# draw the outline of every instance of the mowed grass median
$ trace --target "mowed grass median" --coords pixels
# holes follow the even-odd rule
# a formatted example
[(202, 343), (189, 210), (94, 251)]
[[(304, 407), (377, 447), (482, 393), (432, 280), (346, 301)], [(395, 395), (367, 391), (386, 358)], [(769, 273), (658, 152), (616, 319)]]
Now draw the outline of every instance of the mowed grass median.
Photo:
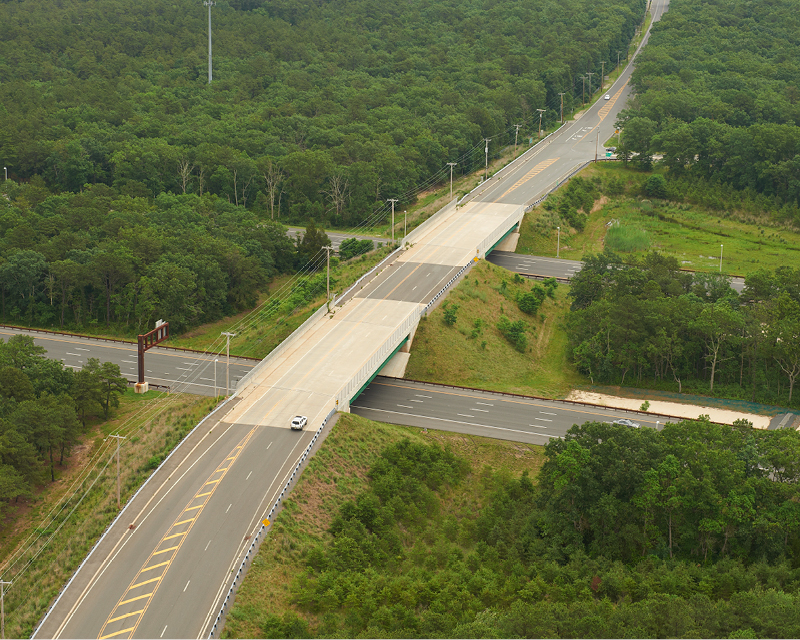
[[(474, 266), (440, 306), (421, 322), (412, 343), (411, 352), (405, 378), (553, 398), (563, 397), (576, 385), (586, 382), (568, 361), (566, 354), (566, 335), (561, 325), (562, 319), (569, 306), (568, 286), (560, 285), (554, 290), (554, 297), (547, 296), (533, 315), (522, 312), (516, 298), (543, 284), (523, 279), (510, 271), (481, 260)], [(504, 316), (510, 324), (523, 323), (526, 348), (520, 351), (498, 328)], [(447, 323), (446, 314), (455, 315), (453, 324)]]
[[(759, 216), (744, 212), (711, 210), (695, 204), (647, 197), (645, 185), (652, 173), (623, 168), (620, 164), (600, 163), (586, 168), (577, 175), (596, 187), (595, 199), (584, 228), (579, 231), (561, 222), (560, 258), (581, 260), (586, 254), (597, 254), (607, 248), (624, 256), (654, 250), (676, 258), (684, 269), (705, 272), (718, 272), (720, 268), (720, 252), (722, 248), (722, 270), (725, 274), (744, 276), (761, 268), (773, 270), (784, 264), (794, 264), (800, 261), (800, 232), (764, 214)], [(556, 257), (558, 243), (556, 211), (563, 194), (560, 189), (544, 203), (527, 214), (524, 218), (516, 253)]]

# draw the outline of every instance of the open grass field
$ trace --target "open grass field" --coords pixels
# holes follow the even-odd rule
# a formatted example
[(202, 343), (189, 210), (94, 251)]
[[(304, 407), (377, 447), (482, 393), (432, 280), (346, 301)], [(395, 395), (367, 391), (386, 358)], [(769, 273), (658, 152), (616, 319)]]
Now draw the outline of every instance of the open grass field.
[[(515, 283), (513, 273), (485, 261), (479, 261), (447, 298), (448, 306), (458, 305), (456, 324), (449, 326), (444, 322), (445, 304), (439, 307), (420, 323), (412, 344), (406, 378), (554, 398), (563, 397), (576, 385), (586, 382), (566, 359), (566, 336), (560, 325), (561, 319), (568, 308), (567, 287), (558, 286), (555, 299), (548, 298), (534, 317), (521, 312), (513, 297), (516, 292), (529, 291), (533, 284), (529, 281)], [(524, 354), (517, 351), (495, 327), (503, 313), (512, 321), (521, 320), (527, 324), (528, 349)], [(505, 294), (500, 290), (506, 281)]]
[(183, 394), (168, 396), (151, 391), (147, 394), (136, 394), (130, 389), (121, 399), (120, 406), (112, 420), (93, 424), (63, 466), (57, 467), (56, 481), (37, 492), (31, 499), (5, 506), (0, 524), (0, 565), (5, 580), (13, 580), (13, 587), (5, 594), (6, 637), (28, 637), (53, 600), (116, 515), (116, 465), (110, 462), (115, 446), (104, 440), (109, 433), (119, 433), (127, 437), (120, 451), (121, 473), (121, 496), (123, 504), (139, 487), (157, 466), (182, 439), (216, 404), (216, 399)]
[[(291, 585), (305, 570), (304, 551), (331, 538), (328, 528), (342, 504), (352, 499), (366, 487), (368, 470), (386, 446), (403, 438), (422, 443), (435, 443), (470, 461), (471, 473), (465, 481), (445, 494), (442, 512), (461, 518), (475, 517), (492, 486), (481, 481), (489, 471), (500, 471), (518, 476), (527, 469), (534, 480), (545, 459), (542, 447), (443, 432), (378, 423), (350, 414), (341, 414), (317, 453), (311, 459), (254, 560), (236, 597), (235, 603), (228, 617), (222, 637), (247, 638), (265, 637), (264, 621), (270, 615), (282, 616), (289, 612), (307, 615), (296, 607), (291, 594)], [(314, 630), (322, 621), (310, 616), (307, 620)]]
[[(725, 217), (718, 212), (707, 211), (697, 206), (641, 197), (643, 182), (651, 175), (608, 163), (589, 167), (578, 175), (589, 179), (598, 175), (604, 182), (615, 176), (624, 181), (625, 193), (619, 196), (606, 196), (596, 201), (583, 232), (566, 232), (562, 225), (560, 252), (561, 258), (580, 259), (586, 254), (601, 252), (605, 246), (624, 255), (653, 250), (676, 257), (684, 269), (707, 272), (719, 272), (721, 244), (723, 253), (722, 271), (727, 274), (744, 276), (760, 268), (774, 269), (784, 264), (796, 264), (800, 259), (800, 233), (787, 227), (777, 226), (768, 220), (750, 221), (734, 213)], [(548, 212), (540, 206), (526, 215), (516, 253), (549, 256), (556, 256), (556, 231), (544, 229), (536, 221), (546, 219)]]

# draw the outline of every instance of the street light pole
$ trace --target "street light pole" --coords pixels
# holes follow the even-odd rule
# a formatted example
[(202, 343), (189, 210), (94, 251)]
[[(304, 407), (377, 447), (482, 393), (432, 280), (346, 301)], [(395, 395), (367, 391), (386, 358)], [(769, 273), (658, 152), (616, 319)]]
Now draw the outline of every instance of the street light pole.
[(485, 139), (485, 176), (484, 181), (488, 180), (488, 145), (491, 140), (492, 139), (486, 138)]
[(6, 182), (7, 180), (7, 167), (4, 166), (5, 180)]
[(399, 200), (395, 199), (388, 199), (387, 201), (391, 203), (392, 211), (391, 225), (392, 231), (392, 244), (394, 244), (394, 223), (395, 203)]
[(721, 244), (720, 247), (720, 264), (719, 268), (720, 274), (722, 270), (723, 250), (723, 244)]
[(213, 1), (208, 0), (204, 1), (204, 6), (208, 6), (208, 84), (212, 83), (212, 46), (211, 23), (211, 7), (217, 4)]
[(214, 393), (215, 399), (217, 396), (217, 365), (218, 359), (214, 359), (214, 383), (215, 395)]
[(230, 353), (229, 354), (230, 339), (236, 336), (236, 333), (224, 332), (220, 334), (226, 337), (226, 356), (227, 360), (226, 369), (226, 396), (229, 395), (230, 390), (229, 379)]
[(404, 240), (407, 235), (407, 210), (404, 210)]
[(545, 109), (537, 109), (540, 115), (539, 129), (538, 130), (537, 139), (542, 137), (541, 136), (542, 130), (541, 131), (543, 113), (545, 112)]
[(557, 229), (557, 258), (561, 257), (560, 256), (560, 226), (558, 226)]
[(446, 163), (450, 166), (450, 197), (452, 201), (453, 195), (453, 168), (459, 163), (452, 162), (448, 162), (450, 163)]

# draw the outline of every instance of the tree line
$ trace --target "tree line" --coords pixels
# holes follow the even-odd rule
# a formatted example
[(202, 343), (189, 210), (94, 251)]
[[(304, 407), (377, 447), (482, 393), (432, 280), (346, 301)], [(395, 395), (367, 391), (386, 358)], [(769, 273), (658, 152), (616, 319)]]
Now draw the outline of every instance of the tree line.
[(54, 192), (79, 192), (87, 184), (103, 184), (124, 196), (156, 198), (160, 193), (214, 195), (273, 219), (328, 221), (343, 225), (361, 221), (391, 197), (407, 203), (429, 179), (444, 181), (445, 162), (458, 162), (457, 172), (469, 172), (483, 164), (483, 138), (491, 138), (491, 153), (515, 140), (514, 124), (524, 124), (520, 136), (535, 135), (540, 120), (536, 109), (545, 108), (544, 126), (559, 118), (560, 92), (566, 92), (567, 108), (581, 99), (582, 73), (610, 69), (620, 50), (624, 52), (644, 14), (645, 0), (610, 0), (589, 4), (575, 0), (499, 3), (414, 0), (397, 6), (374, 0), (338, 0), (330, 3), (268, 2), (260, 0), (226, 0), (213, 6), (214, 82), (207, 84), (206, 9), (200, 3), (104, 0), (98, 2), (23, 0), (0, 3), (0, 112), (0, 156), (14, 178), (24, 182), (37, 176)]
[(662, 431), (596, 423), (573, 426), (563, 440), (554, 438), (546, 448), (547, 459), (537, 478), (513, 475), (505, 470), (475, 469), (447, 449), (404, 441), (388, 446), (370, 470), (368, 489), (341, 507), (329, 529), (330, 536), (304, 553), (306, 569), (291, 585), (292, 611), (259, 619), (264, 637), (600, 637), (793, 637), (800, 628), (800, 512), (798, 502), (800, 435), (794, 431), (754, 431), (747, 425), (721, 426), (702, 419), (666, 425)]
[(119, 397), (127, 390), (128, 382), (120, 373), (118, 365), (90, 358), (82, 369), (74, 371), (60, 362), (44, 357), (45, 349), (35, 345), (32, 337), (19, 335), (0, 342), (0, 506), (12, 500), (29, 496), (34, 488), (55, 479), (55, 465), (64, 463), (85, 432), (88, 419), (101, 415), (106, 419), (119, 404)]
[(677, 259), (654, 252), (625, 261), (607, 249), (603, 254), (585, 257), (582, 270), (573, 277), (570, 292), (572, 303), (566, 324), (571, 356), (578, 369), (594, 382), (651, 386), (677, 391), (692, 390), (762, 402), (797, 406), (798, 399), (794, 389), (800, 370), (800, 269), (788, 266), (772, 271), (762, 269), (746, 276), (743, 293), (738, 295), (724, 275), (681, 272)]
[(103, 184), (94, 185), (80, 193), (53, 195), (36, 178), (28, 184), (13, 185), (6, 199), (0, 199), (0, 314), (2, 321), (33, 325), (81, 328), (113, 325), (129, 333), (151, 328), (156, 319), (167, 319), (175, 332), (252, 307), (273, 276), (300, 269), (328, 238), (324, 233), (314, 232), (294, 245), (287, 237), (283, 225), (259, 219), (257, 215), (215, 196), (162, 193), (156, 200), (121, 195)]
[[(654, 26), (648, 44), (639, 55), (631, 81), (638, 93), (633, 107), (621, 113), (617, 124), (623, 128), (619, 155), (627, 159), (634, 152), (638, 164), (649, 167), (654, 153), (661, 154), (672, 178), (690, 178), (682, 185), (691, 185), (694, 178), (706, 183), (728, 185), (754, 199), (759, 193), (767, 197), (778, 217), (797, 226), (800, 222), (800, 106), (800, 92), (797, 81), (800, 70), (800, 46), (796, 38), (796, 4), (791, 0), (757, 3), (741, 0), (724, 3), (695, 0), (674, 0), (663, 18)], [(676, 184), (675, 193), (680, 193), (683, 187)]]

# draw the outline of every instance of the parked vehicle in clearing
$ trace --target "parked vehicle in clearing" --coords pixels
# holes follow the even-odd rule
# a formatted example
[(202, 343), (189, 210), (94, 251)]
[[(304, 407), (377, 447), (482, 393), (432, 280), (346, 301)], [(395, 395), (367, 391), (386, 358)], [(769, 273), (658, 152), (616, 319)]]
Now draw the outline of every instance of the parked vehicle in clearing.
[(612, 424), (616, 424), (635, 428), (639, 428), (640, 424), (628, 419), (619, 419), (613, 421)]
[(307, 416), (297, 416), (291, 420), (291, 430), (302, 430), (306, 426), (307, 422)]

